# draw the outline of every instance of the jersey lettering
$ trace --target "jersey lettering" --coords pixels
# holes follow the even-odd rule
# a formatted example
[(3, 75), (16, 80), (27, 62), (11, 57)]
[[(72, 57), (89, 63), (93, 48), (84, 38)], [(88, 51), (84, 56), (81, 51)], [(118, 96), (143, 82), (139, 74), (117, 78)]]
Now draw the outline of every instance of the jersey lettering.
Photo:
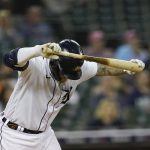
[(72, 87), (69, 88), (71, 89), (62, 89), (62, 91), (66, 92), (64, 96), (62, 98), (62, 102), (60, 103), (65, 104), (67, 103), (67, 102), (70, 98), (70, 93), (72, 89)]

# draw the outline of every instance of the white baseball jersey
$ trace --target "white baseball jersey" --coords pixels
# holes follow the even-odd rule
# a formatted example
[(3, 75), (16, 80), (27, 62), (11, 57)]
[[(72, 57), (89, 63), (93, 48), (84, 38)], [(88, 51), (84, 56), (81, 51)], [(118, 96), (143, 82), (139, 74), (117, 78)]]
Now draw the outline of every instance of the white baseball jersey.
[(27, 69), (19, 73), (18, 81), (17, 82), (13, 92), (4, 111), (5, 117), (9, 119), (11, 121), (18, 124), (23, 127), (33, 130), (45, 131), (47, 128), (52, 122), (60, 110), (66, 103), (69, 99), (75, 90), (77, 86), (78, 85), (82, 82), (96, 75), (97, 69), (97, 64), (93, 62), (89, 62), (85, 61), (82, 67), (82, 75), (80, 79), (78, 80), (69, 80), (69, 79), (63, 84), (58, 84), (60, 83), (56, 80), (55, 80), (50, 71), (49, 64), (49, 59), (46, 59), (40, 56), (40, 57), (33, 58), (29, 61), (29, 65)]

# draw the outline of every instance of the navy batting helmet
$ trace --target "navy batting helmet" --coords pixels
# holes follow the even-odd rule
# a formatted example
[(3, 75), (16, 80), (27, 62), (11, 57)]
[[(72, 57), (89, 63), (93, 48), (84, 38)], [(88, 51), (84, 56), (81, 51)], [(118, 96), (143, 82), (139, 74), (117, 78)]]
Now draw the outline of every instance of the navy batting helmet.
[[(73, 58), (60, 56), (59, 59), (60, 68), (61, 66), (62, 70), (61, 70), (64, 75), (65, 75), (70, 79), (74, 80), (78, 80), (81, 76), (82, 75), (81, 66), (82, 66), (84, 62), (83, 60), (75, 59)], [(66, 51), (72, 53), (78, 54), (82, 54), (83, 53), (81, 49), (79, 44), (75, 41), (70, 39), (66, 39), (62, 41), (59, 44), (62, 50), (62, 51)]]

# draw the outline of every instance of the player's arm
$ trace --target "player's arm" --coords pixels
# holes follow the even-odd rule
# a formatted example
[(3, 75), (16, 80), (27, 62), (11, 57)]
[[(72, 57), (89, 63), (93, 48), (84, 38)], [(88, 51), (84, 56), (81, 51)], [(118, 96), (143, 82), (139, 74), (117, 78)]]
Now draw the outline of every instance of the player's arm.
[[(100, 76), (116, 76), (126, 74), (131, 74), (129, 75), (134, 74), (136, 73), (134, 72), (132, 72), (128, 70), (124, 70), (115, 68), (100, 64), (96, 64), (98, 65), (97, 74), (95, 75)], [(141, 60), (135, 59), (131, 59), (130, 61), (134, 62), (132, 63), (137, 63), (140, 67), (144, 68), (145, 66), (145, 65)]]
[(56, 56), (52, 56), (48, 55), (46, 50), (49, 49), (56, 50), (58, 50), (56, 51), (61, 50), (58, 44), (56, 43), (46, 43), (48, 44), (38, 45), (37, 45), (33, 47), (17, 48), (12, 50), (4, 55), (4, 62), (6, 65), (7, 66), (15, 70), (21, 71), (25, 70), (28, 66), (29, 62), (29, 60), (35, 57), (42, 56), (47, 58), (47, 57), (51, 58), (55, 57), (56, 59)]
[(100, 76), (108, 76), (121, 75), (126, 73), (123, 71), (124, 70), (114, 68), (100, 64), (98, 64), (97, 74), (95, 75)]

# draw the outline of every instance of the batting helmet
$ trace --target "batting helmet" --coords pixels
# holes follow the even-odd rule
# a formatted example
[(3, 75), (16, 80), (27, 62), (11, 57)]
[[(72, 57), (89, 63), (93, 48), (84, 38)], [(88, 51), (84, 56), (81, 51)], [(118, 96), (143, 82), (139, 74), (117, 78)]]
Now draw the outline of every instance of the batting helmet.
[[(78, 80), (81, 76), (82, 75), (81, 66), (83, 65), (84, 61), (82, 60), (71, 58), (69, 57), (59, 56), (59, 58), (57, 62), (59, 66), (59, 70), (68, 78), (72, 80)], [(66, 51), (72, 53), (78, 54), (82, 54), (83, 53), (81, 49), (79, 44), (75, 41), (70, 39), (64, 39), (66, 40), (62, 40), (59, 44), (60, 48), (61, 46), (62, 51)], [(54, 65), (54, 62), (53, 63)]]

